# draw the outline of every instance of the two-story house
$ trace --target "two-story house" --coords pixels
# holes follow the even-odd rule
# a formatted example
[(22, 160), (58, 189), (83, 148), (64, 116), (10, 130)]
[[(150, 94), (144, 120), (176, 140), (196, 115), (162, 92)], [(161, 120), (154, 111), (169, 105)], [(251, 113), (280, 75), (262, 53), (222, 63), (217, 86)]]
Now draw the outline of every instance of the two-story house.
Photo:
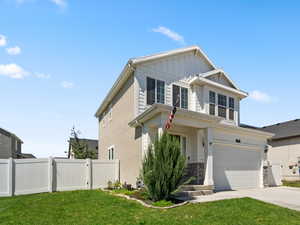
[(240, 101), (249, 95), (241, 90), (237, 86), (223, 70), (217, 68), (198, 46), (192, 46), (148, 56), (130, 59), (98, 109), (95, 115), (99, 121), (99, 159), (120, 159), (120, 181), (135, 184), (141, 168), (141, 163), (149, 145), (162, 133), (170, 112), (175, 104), (178, 108), (171, 127), (168, 132), (180, 139), (182, 153), (186, 156), (188, 175), (196, 177), (195, 184), (212, 185), (216, 190), (227, 189), (254, 188), (263, 186), (263, 169), (264, 151), (267, 145), (267, 140), (273, 134), (256, 130), (239, 127), (240, 115)]
[(21, 158), (22, 153), (21, 152), (21, 147), (23, 143), (21, 139), (19, 138), (14, 134), (8, 131), (1, 128), (0, 129), (0, 159), (15, 158)]

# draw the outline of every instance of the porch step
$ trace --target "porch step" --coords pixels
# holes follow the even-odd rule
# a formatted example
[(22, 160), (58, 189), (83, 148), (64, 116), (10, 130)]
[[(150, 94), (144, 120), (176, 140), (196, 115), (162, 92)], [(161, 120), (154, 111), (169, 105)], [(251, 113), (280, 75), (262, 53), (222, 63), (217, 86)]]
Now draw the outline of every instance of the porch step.
[(207, 195), (213, 194), (213, 187), (209, 185), (210, 186), (202, 185), (183, 185), (180, 190), (180, 192), (176, 193), (174, 197), (181, 200), (190, 200), (194, 199), (198, 196)]
[(180, 192), (175, 195), (176, 198), (182, 200), (191, 200), (196, 199), (196, 197), (200, 196), (213, 194), (213, 191), (211, 190), (200, 190), (198, 191), (184, 191)]
[(211, 185), (183, 185), (180, 189), (180, 191), (193, 191), (208, 190), (213, 190), (213, 186)]

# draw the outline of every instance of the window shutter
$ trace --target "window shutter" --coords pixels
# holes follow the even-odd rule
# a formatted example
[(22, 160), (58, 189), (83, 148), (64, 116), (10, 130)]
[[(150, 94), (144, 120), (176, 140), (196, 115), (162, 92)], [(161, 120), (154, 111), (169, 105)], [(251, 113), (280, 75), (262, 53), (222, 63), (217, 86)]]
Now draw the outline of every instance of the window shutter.
[(155, 80), (151, 78), (147, 77), (147, 105), (153, 105), (151, 104), (155, 103)]
[[(179, 107), (180, 105), (180, 87), (176, 85), (173, 85), (173, 92), (172, 96), (173, 102), (173, 106)], [(179, 99), (179, 101), (176, 100)]]

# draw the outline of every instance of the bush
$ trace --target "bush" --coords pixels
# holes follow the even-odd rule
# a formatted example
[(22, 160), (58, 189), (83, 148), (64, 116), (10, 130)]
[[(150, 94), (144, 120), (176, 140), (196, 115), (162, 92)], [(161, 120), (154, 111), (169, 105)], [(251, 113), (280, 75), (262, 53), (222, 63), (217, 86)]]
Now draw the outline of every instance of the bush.
[(181, 154), (180, 145), (179, 141), (168, 134), (164, 132), (161, 137), (155, 141), (154, 146), (150, 145), (147, 153), (143, 162), (142, 169), (142, 178), (145, 185), (149, 193), (150, 197), (153, 201), (168, 200), (173, 192), (178, 189), (183, 182), (182, 179), (184, 174), (185, 166), (185, 157)]

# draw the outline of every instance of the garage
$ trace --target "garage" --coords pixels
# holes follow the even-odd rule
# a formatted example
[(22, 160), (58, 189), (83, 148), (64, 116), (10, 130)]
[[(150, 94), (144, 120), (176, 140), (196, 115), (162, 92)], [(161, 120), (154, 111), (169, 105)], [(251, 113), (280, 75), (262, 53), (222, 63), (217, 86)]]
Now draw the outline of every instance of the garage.
[(213, 152), (213, 176), (214, 180), (215, 190), (230, 190), (245, 189), (256, 188), (260, 186), (261, 168), (261, 151), (252, 149), (242, 148), (238, 146), (215, 145)]

